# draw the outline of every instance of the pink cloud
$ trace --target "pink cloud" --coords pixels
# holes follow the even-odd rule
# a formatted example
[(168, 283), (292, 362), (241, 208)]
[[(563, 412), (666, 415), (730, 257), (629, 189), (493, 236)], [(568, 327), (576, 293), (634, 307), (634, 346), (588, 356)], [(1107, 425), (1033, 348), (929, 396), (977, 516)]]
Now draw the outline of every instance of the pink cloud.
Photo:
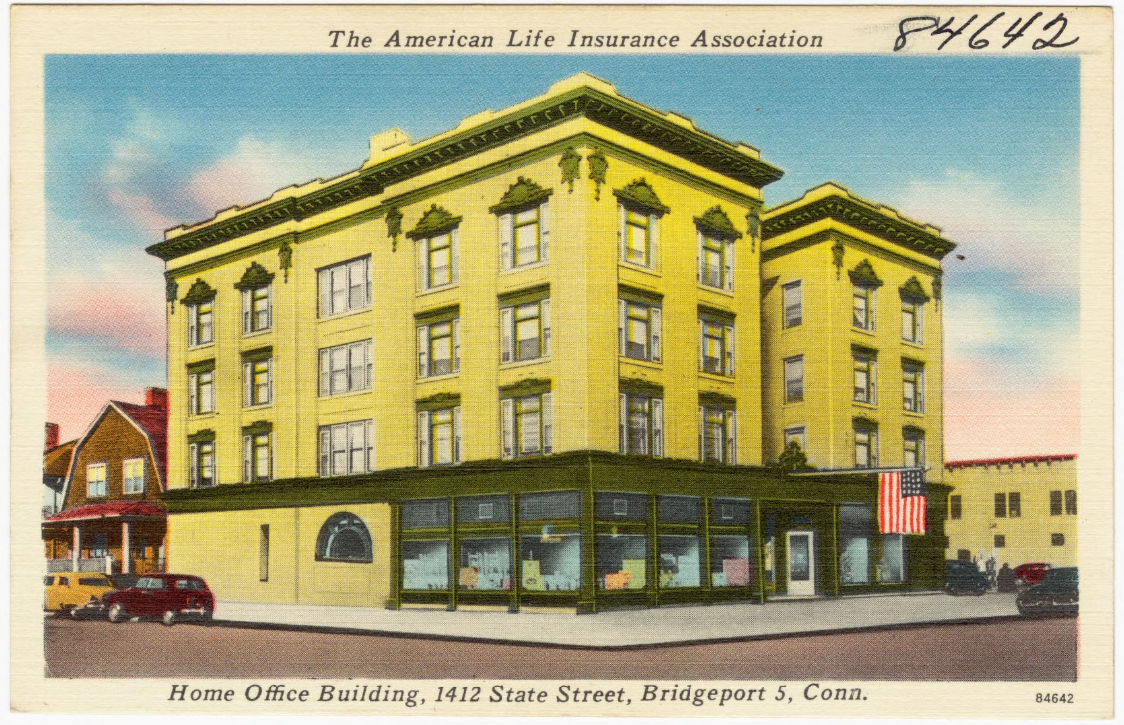
[(177, 225), (174, 221), (156, 211), (155, 202), (150, 198), (141, 194), (130, 193), (118, 187), (109, 187), (108, 192), (109, 200), (122, 211), (125, 217), (143, 230), (150, 230), (152, 238), (157, 239), (162, 237), (163, 231)]
[(48, 311), (48, 325), (52, 332), (76, 335), (94, 339), (100, 345), (117, 347), (126, 352), (163, 358), (166, 350), (166, 328), (161, 297), (151, 284), (118, 286), (105, 286), (87, 281), (67, 278), (59, 286), (63, 291), (52, 296)]
[[(84, 363), (69, 361), (50, 360), (47, 369), (47, 420), (60, 424), (60, 440), (65, 441), (80, 437), (85, 433), (97, 415), (110, 400), (144, 403), (144, 389), (136, 384), (132, 377)], [(155, 385), (164, 384), (157, 381)]]
[(235, 205), (244, 206), (267, 198), (280, 188), (298, 181), (311, 179), (324, 164), (324, 159), (316, 154), (300, 155), (280, 144), (263, 142), (252, 136), (242, 136), (231, 153), (193, 175), (187, 184), (186, 192), (209, 214)]

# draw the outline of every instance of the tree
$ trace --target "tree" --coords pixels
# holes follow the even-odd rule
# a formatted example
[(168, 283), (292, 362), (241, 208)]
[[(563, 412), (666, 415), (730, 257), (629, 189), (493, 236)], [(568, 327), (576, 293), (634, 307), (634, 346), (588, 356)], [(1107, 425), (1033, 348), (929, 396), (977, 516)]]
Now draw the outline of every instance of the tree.
[(807, 457), (800, 445), (796, 440), (791, 440), (786, 446), (778, 460), (778, 467), (787, 472), (796, 471), (813, 470), (815, 466), (811, 466), (808, 462)]

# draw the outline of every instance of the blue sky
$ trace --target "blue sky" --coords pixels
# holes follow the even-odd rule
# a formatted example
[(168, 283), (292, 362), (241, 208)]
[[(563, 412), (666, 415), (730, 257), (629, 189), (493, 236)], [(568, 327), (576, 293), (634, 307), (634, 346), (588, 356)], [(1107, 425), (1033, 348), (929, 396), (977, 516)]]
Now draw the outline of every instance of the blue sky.
[[(661, 110), (676, 110), (719, 137), (751, 143), (787, 174), (764, 191), (770, 207), (828, 179), (943, 228), (965, 259), (946, 258), (947, 436), (949, 458), (1064, 452), (1076, 449), (1077, 240), (1080, 62), (1066, 57), (716, 56), (447, 56), (345, 55), (273, 56), (47, 56), (45, 71), (48, 271), (56, 288), (48, 315), (49, 415), (63, 423), (63, 437), (79, 436), (107, 396), (135, 400), (144, 386), (164, 383), (161, 262), (142, 253), (169, 226), (209, 218), (220, 208), (254, 201), (285, 185), (347, 172), (365, 161), (369, 135), (396, 125), (416, 139), (440, 132), (484, 108), (498, 109), (544, 92), (554, 82), (583, 70), (608, 80), (623, 94)], [(1023, 425), (1002, 425), (1017, 413)]]

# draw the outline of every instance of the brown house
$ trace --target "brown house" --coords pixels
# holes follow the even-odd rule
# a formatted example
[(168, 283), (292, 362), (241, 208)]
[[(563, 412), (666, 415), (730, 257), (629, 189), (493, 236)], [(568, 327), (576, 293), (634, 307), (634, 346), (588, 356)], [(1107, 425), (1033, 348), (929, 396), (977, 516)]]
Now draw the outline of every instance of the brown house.
[(166, 511), (162, 504), (166, 476), (167, 390), (150, 387), (146, 392), (145, 406), (110, 400), (84, 436), (75, 444), (64, 486), (62, 511), (47, 517), (41, 526), (51, 570), (102, 570), (112, 573), (143, 573), (162, 570), (165, 554), (166, 532)]
[[(63, 493), (77, 439), (59, 444), (59, 426), (55, 423), (47, 423), (45, 429), (45, 443), (43, 465), (43, 488), (42, 518), (46, 518), (60, 512), (63, 507)], [(53, 557), (52, 552), (48, 549), (48, 558)]]

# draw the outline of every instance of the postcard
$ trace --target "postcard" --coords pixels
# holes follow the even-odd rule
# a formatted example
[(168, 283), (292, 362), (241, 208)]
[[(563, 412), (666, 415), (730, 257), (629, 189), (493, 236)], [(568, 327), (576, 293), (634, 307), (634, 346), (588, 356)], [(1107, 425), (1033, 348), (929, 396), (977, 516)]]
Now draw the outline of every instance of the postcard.
[(12, 8), (12, 710), (23, 713), (617, 717), (1108, 718), (1113, 715), (1112, 16), (1110, 8), (947, 6), (22, 6)]

